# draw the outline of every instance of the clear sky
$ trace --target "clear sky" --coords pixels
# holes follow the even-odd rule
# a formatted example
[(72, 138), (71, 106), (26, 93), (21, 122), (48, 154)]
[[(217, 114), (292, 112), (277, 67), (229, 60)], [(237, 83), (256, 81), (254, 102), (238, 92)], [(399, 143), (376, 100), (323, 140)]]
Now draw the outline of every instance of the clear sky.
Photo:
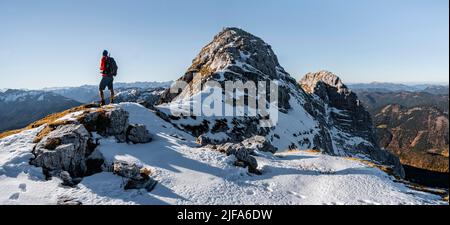
[(116, 80), (125, 82), (142, 81), (164, 81), (176, 79), (182, 75), (201, 48), (211, 40), (223, 27), (230, 26), (240, 27), (260, 37), (271, 45), (278, 56), (281, 65), (297, 80), (306, 73), (325, 69), (337, 73), (346, 83), (379, 81), (384, 82), (448, 82), (449, 68), (449, 0), (229, 0), (225, 1), (213, 0), (76, 0), (0, 0), (0, 88), (36, 88), (62, 86), (74, 86), (99, 83), (98, 63), (103, 49), (108, 49), (118, 62), (120, 73)]

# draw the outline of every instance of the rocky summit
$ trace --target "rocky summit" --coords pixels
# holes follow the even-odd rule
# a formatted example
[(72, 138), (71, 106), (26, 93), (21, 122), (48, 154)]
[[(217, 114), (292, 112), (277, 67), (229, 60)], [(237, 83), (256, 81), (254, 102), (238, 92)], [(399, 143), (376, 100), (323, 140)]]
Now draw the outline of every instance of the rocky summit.
[[(284, 108), (289, 108), (289, 96), (285, 94), (289, 89), (288, 84), (295, 85), (295, 81), (280, 65), (277, 58), (270, 45), (266, 43), (260, 38), (238, 28), (226, 28), (215, 36), (212, 42), (205, 46), (193, 61), (191, 65), (183, 76), (177, 80), (187, 82), (189, 86), (196, 87), (196, 82), (202, 82), (202, 84), (208, 81), (213, 80), (222, 84), (226, 81), (234, 81), (238, 80), (243, 82), (250, 81), (256, 82), (261, 81), (280, 81), (279, 103), (279, 107)], [(196, 89), (191, 91), (185, 90), (176, 94), (171, 94), (168, 90), (162, 96), (159, 103), (167, 103), (173, 100), (188, 98), (202, 90)], [(201, 77), (201, 79), (193, 79), (197, 76)]]
[[(202, 49), (184, 75), (177, 80), (187, 82), (190, 88), (183, 89), (177, 93), (171, 93), (168, 89), (160, 98), (159, 114), (181, 129), (190, 131), (194, 136), (198, 137), (202, 145), (214, 144), (219, 145), (229, 142), (238, 143), (256, 135), (263, 136), (278, 151), (297, 149), (316, 149), (331, 155), (363, 157), (371, 159), (379, 163), (391, 166), (398, 176), (403, 177), (404, 172), (398, 158), (378, 146), (370, 115), (360, 103), (356, 95), (348, 89), (338, 76), (328, 71), (307, 74), (298, 82), (289, 75), (279, 63), (276, 55), (268, 44), (261, 39), (247, 32), (237, 28), (226, 28), (215, 36), (213, 40)], [(270, 128), (262, 127), (257, 123), (263, 116), (259, 115), (240, 117), (221, 116), (170, 117), (171, 113), (167, 109), (188, 102), (195, 104), (194, 96), (200, 94), (208, 96), (208, 92), (203, 84), (212, 80), (222, 85), (228, 81), (240, 81), (244, 84), (248, 81), (268, 81), (278, 84), (278, 107), (279, 111), (277, 124)], [(225, 91), (222, 96), (234, 96)], [(225, 100), (224, 105), (231, 103)], [(238, 96), (232, 100), (238, 101)]]

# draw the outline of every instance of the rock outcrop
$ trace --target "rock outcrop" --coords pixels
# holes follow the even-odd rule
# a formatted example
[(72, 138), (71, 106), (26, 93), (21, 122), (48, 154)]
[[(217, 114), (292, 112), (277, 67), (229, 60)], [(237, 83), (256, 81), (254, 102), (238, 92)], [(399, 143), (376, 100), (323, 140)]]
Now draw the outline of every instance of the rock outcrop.
[(71, 117), (61, 118), (47, 125), (39, 134), (37, 140), (38, 141), (33, 151), (35, 158), (31, 160), (30, 164), (43, 168), (45, 174), (49, 177), (56, 176), (62, 179), (64, 185), (73, 186), (80, 182), (82, 177), (91, 175), (102, 171), (105, 162), (101, 153), (96, 148), (98, 145), (98, 140), (94, 139), (92, 133), (93, 132), (105, 137), (113, 136), (117, 138), (118, 142), (127, 142), (135, 144), (142, 143), (147, 143), (152, 140), (151, 135), (144, 125), (134, 124), (129, 124), (129, 116), (128, 112), (120, 108), (112, 107), (104, 107), (102, 108), (91, 108), (77, 112)]
[[(218, 81), (223, 86), (226, 81), (241, 81), (244, 83), (248, 81), (253, 81), (256, 83), (259, 81), (268, 81), (281, 80), (295, 84), (295, 80), (289, 76), (289, 75), (279, 63), (277, 57), (270, 46), (261, 39), (243, 30), (236, 28), (226, 28), (221, 32), (215, 36), (213, 41), (204, 47), (194, 60), (192, 64), (185, 74), (177, 80), (186, 82), (192, 87), (198, 87), (196, 82), (200, 82), (203, 84), (210, 80)], [(169, 90), (162, 94), (159, 104), (166, 103), (176, 100), (188, 98), (202, 89), (195, 89), (191, 91), (185, 90), (178, 94), (171, 94)], [(280, 85), (279, 98), (279, 105), (280, 109), (289, 109), (289, 88), (285, 85)], [(194, 79), (199, 76), (203, 79)]]
[(253, 153), (254, 149), (245, 147), (244, 144), (240, 143), (225, 143), (225, 144), (214, 146), (210, 146), (213, 148), (217, 150), (218, 151), (226, 153), (228, 155), (233, 155), (235, 156), (237, 160), (235, 163), (236, 166), (248, 167), (248, 172), (251, 173), (260, 175), (261, 173), (258, 169), (258, 163), (256, 159), (256, 158), (251, 155)]
[(124, 190), (133, 189), (145, 189), (150, 192), (154, 188), (157, 183), (155, 180), (150, 177), (151, 171), (143, 166), (137, 164), (124, 161), (115, 161), (113, 165), (113, 172), (117, 175), (123, 177), (127, 179), (124, 186)]
[[(202, 145), (220, 145), (228, 143), (240, 143), (254, 136), (260, 136), (265, 137), (265, 143), (271, 146), (265, 150), (273, 153), (278, 150), (299, 149), (316, 149), (331, 155), (369, 158), (378, 163), (391, 166), (398, 176), (403, 177), (404, 172), (397, 157), (383, 150), (378, 146), (373, 125), (369, 114), (360, 103), (356, 95), (348, 89), (338, 76), (326, 71), (307, 74), (299, 83), (290, 76), (279, 63), (277, 58), (271, 47), (261, 39), (249, 33), (237, 28), (227, 28), (214, 37), (213, 41), (203, 48), (185, 74), (177, 81), (185, 81), (189, 86), (178, 93), (172, 93), (168, 90), (162, 94), (160, 101), (160, 109), (167, 109), (190, 101), (194, 104), (199, 104), (195, 96), (208, 97), (210, 93), (206, 85), (209, 80), (218, 83), (223, 88), (225, 83), (230, 81), (246, 83), (247, 81), (260, 82), (272, 82), (277, 84), (278, 93), (278, 121), (271, 127), (261, 127), (259, 122), (266, 117), (260, 114), (249, 116), (208, 116), (202, 115), (175, 117), (170, 112), (162, 110), (158, 112), (160, 116), (180, 129), (186, 130), (198, 138), (198, 142)], [(235, 101), (242, 100), (248, 103), (249, 92), (238, 97), (222, 88), (223, 105), (234, 105)], [(271, 95), (275, 93), (271, 88), (266, 94)], [(233, 101), (226, 99), (227, 96), (233, 96)]]
[(36, 145), (33, 152), (36, 157), (31, 162), (31, 164), (41, 167), (49, 171), (68, 171), (71, 176), (78, 177), (84, 176), (87, 172), (86, 160), (86, 156), (90, 155), (96, 146), (93, 142), (90, 134), (82, 124), (77, 125), (69, 124), (70, 125), (61, 126), (51, 132)]
[(129, 125), (126, 134), (126, 140), (133, 143), (133, 144), (144, 143), (148, 143), (152, 141), (152, 137), (145, 125), (139, 124), (135, 124), (133, 125)]
[[(328, 71), (322, 71), (315, 73), (307, 73), (299, 82), (300, 86), (315, 99), (319, 99), (319, 101), (315, 100), (310, 100), (314, 105), (315, 112), (311, 110), (312, 114), (319, 112), (316, 117), (323, 126), (334, 127), (338, 131), (331, 135), (329, 139), (321, 142), (321, 148), (332, 154), (336, 154), (335, 150), (329, 151), (327, 148), (332, 146), (331, 143), (337, 144), (346, 150), (343, 154), (354, 155), (364, 155), (382, 164), (392, 165), (395, 169), (394, 170), (400, 177), (404, 177), (404, 171), (398, 158), (389, 152), (381, 149), (378, 144), (376, 133), (370, 114), (363, 106), (355, 93), (348, 89), (338, 76)], [(365, 140), (358, 143), (346, 143), (345, 137), (350, 135)]]

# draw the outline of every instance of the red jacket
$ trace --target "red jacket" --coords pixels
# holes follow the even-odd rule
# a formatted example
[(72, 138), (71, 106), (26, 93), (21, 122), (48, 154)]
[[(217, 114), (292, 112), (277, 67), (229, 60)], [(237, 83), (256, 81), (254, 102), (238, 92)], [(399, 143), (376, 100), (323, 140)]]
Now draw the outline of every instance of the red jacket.
[(105, 69), (106, 63), (106, 58), (108, 57), (104, 56), (101, 58), (100, 70), (103, 77), (104, 77), (108, 76), (105, 74), (106, 70), (105, 72), (106, 67)]

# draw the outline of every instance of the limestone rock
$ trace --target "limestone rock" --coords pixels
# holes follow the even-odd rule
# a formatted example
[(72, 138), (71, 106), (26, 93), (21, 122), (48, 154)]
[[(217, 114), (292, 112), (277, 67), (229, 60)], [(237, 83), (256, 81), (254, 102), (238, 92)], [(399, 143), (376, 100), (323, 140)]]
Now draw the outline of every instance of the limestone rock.
[(132, 142), (133, 144), (144, 143), (148, 143), (152, 141), (152, 137), (145, 125), (137, 124), (133, 124), (135, 125), (129, 125), (127, 130), (126, 139), (128, 141)]
[(92, 142), (90, 133), (85, 128), (83, 125), (68, 124), (68, 125), (60, 126), (45, 137), (36, 145), (33, 151), (35, 158), (31, 160), (31, 164), (38, 166), (50, 171), (57, 171), (55, 170), (67, 171), (72, 177), (80, 177), (86, 174), (87, 170), (86, 161), (86, 157), (90, 155), (94, 149), (90, 149), (89, 146), (93, 146), (88, 143)]

